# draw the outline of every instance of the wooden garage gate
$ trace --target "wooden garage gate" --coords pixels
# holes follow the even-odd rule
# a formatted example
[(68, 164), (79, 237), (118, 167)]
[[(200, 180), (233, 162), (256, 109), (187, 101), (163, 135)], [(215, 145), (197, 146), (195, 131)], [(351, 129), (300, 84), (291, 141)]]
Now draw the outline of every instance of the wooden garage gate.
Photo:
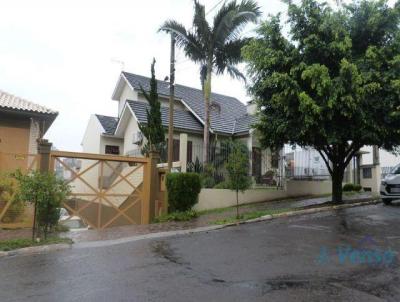
[(63, 173), (63, 177), (71, 187), (71, 194), (64, 204), (71, 217), (78, 216), (91, 227), (98, 229), (133, 224), (147, 224), (157, 214), (159, 201), (160, 191), (159, 178), (157, 167), (157, 158), (139, 158), (82, 153), (51, 151), (49, 158), (50, 170), (54, 170), (58, 174)]

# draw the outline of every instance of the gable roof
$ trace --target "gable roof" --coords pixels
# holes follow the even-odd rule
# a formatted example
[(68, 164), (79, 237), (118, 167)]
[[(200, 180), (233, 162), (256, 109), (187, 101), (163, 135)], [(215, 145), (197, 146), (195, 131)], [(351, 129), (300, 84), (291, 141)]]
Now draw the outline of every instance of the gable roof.
[(109, 135), (114, 135), (116, 129), (118, 124), (118, 118), (114, 117), (101, 115), (95, 114), (95, 115), (99, 121), (105, 132), (103, 133)]
[(6, 92), (0, 90), (0, 108), (3, 109), (16, 111), (29, 112), (41, 114), (52, 115), (58, 115), (58, 112), (52, 110), (41, 105), (36, 104), (27, 100), (16, 96)]
[(252, 124), (256, 123), (257, 119), (257, 116), (255, 115), (251, 115), (247, 114), (243, 116), (237, 119), (236, 118), (235, 124), (233, 130), (233, 134), (238, 134), (247, 133), (250, 131)]
[[(211, 128), (214, 132), (230, 135), (234, 134), (235, 121), (245, 115), (247, 111), (246, 106), (237, 99), (229, 96), (213, 93), (212, 94), (211, 98), (213, 103), (217, 105), (216, 108), (211, 110), (210, 119)], [(200, 122), (204, 124), (204, 110), (203, 93), (201, 90), (181, 85), (175, 84), (175, 97), (181, 99), (184, 104), (191, 110), (200, 121)], [(122, 72), (123, 77), (126, 79), (133, 88), (140, 91), (141, 86), (146, 91), (150, 91), (150, 78), (126, 72)], [(169, 83), (167, 82), (157, 80), (158, 93), (165, 96), (169, 95)]]
[[(203, 132), (203, 125), (189, 112), (185, 110), (174, 110), (174, 128), (179, 129), (183, 129), (196, 132)], [(147, 114), (146, 109), (150, 109), (150, 105), (144, 102), (135, 101), (127, 100), (127, 102), (137, 118), (139, 123), (147, 124)], [(161, 113), (162, 125), (168, 128), (169, 122), (169, 107), (161, 107)]]

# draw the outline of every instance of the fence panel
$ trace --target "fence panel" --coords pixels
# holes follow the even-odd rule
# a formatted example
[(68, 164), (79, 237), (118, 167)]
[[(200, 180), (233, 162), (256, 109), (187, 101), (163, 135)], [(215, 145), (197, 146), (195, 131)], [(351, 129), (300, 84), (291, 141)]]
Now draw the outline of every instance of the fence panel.
[(130, 224), (140, 224), (144, 222), (143, 215), (143, 202), (145, 195), (149, 193), (144, 191), (144, 182), (146, 167), (148, 164), (148, 159), (117, 156), (62, 152), (51, 152), (51, 161), (57, 174), (65, 179), (71, 187), (71, 193), (68, 199), (63, 204), (69, 215), (64, 221), (77, 219), (78, 217), (86, 224), (93, 228), (99, 229)]

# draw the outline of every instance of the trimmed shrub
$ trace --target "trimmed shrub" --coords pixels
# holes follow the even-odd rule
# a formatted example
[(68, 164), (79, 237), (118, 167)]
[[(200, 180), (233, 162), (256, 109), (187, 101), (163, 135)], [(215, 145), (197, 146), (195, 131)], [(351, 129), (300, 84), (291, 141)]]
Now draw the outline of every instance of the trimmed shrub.
[(195, 173), (168, 173), (166, 180), (166, 184), (168, 195), (169, 211), (172, 212), (178, 211), (181, 212), (190, 210), (198, 201), (198, 195), (201, 189), (201, 180), (199, 175)]
[(354, 185), (351, 183), (346, 183), (343, 187), (343, 191), (346, 192), (354, 191)]
[(224, 181), (222, 182), (221, 182), (214, 186), (214, 189), (230, 189), (230, 185), (228, 181)]
[(353, 191), (357, 192), (361, 191), (362, 188), (361, 185), (358, 184), (348, 183), (343, 186), (343, 191), (345, 192), (349, 192)]

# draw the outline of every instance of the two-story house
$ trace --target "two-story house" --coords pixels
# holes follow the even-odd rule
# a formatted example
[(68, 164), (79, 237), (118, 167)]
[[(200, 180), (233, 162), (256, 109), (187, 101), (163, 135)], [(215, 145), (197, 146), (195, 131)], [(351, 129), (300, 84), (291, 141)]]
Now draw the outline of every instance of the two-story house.
[[(147, 124), (146, 109), (149, 105), (141, 92), (141, 87), (148, 92), (150, 88), (150, 78), (122, 71), (119, 78), (112, 96), (112, 100), (118, 103), (118, 116), (91, 115), (82, 143), (83, 152), (106, 154), (115, 154), (135, 156), (141, 156), (140, 149), (145, 139), (140, 132), (139, 124)], [(212, 98), (210, 140), (216, 145), (225, 139), (233, 138), (242, 140), (247, 146), (252, 155), (250, 159), (251, 165), (252, 176), (261, 176), (271, 168), (271, 156), (270, 151), (261, 149), (251, 126), (255, 119), (255, 106), (244, 104), (234, 97), (213, 93)], [(186, 170), (187, 164), (202, 159), (203, 142), (204, 109), (203, 94), (201, 90), (181, 85), (175, 85), (174, 121), (174, 160), (182, 171)], [(169, 121), (169, 83), (164, 81), (157, 81), (158, 92), (161, 105), (162, 122), (165, 127), (167, 137)]]

